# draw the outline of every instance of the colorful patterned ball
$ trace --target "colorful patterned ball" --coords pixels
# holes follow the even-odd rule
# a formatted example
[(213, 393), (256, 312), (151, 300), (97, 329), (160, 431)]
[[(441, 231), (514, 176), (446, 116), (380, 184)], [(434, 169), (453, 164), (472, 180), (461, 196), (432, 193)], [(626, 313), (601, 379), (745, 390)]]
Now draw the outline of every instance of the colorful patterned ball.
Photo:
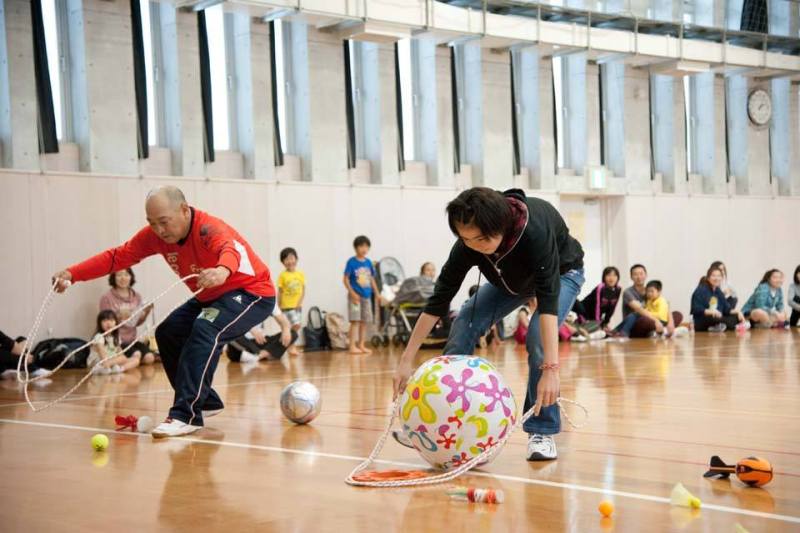
[(517, 408), (514, 396), (495, 367), (482, 357), (450, 355), (433, 358), (420, 366), (410, 379), (399, 404), (399, 416), (404, 433), (423, 458), (438, 469), (449, 470), (459, 466), (484, 451), (497, 445), (516, 422)]

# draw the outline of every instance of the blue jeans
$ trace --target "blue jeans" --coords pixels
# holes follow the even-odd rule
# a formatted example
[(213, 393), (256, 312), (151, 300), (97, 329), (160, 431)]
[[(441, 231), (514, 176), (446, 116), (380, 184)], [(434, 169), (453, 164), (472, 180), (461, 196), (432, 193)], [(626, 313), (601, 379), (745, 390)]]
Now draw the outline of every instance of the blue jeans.
[[(463, 305), (452, 327), (444, 353), (455, 355), (471, 355), (478, 340), (492, 325), (530, 300), (530, 296), (514, 296), (488, 283), (481, 286), (477, 293)], [(539, 368), (544, 359), (539, 322), (539, 314), (538, 310), (531, 318), (526, 341), (529, 371), (527, 390), (523, 413), (534, 405), (537, 395), (537, 385), (542, 374)], [(561, 324), (572, 307), (584, 282), (584, 269), (570, 271), (560, 276), (560, 291), (558, 301), (558, 324)], [(539, 416), (531, 416), (525, 423), (523, 427), (527, 433), (552, 434), (559, 433), (561, 424), (559, 407), (556, 404), (540, 409)], [(481, 307), (475, 307), (476, 298)]]
[(630, 313), (614, 330), (620, 332), (626, 337), (630, 337), (633, 328), (636, 322), (640, 316), (636, 313)]

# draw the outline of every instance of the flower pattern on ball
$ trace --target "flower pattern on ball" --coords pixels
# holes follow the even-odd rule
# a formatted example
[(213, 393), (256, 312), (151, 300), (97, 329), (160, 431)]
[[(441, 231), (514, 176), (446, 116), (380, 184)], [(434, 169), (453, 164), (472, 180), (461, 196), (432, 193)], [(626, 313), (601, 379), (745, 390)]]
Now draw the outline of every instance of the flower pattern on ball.
[(499, 403), (505, 416), (510, 416), (512, 410), (507, 406), (506, 406), (503, 400), (511, 398), (511, 391), (507, 388), (501, 388), (498, 378), (494, 375), (488, 375), (492, 386), (482, 383), (475, 389), (483, 394), (489, 399), (490, 403), (483, 409), (487, 412), (493, 412), (497, 404)]
[(405, 421), (409, 419), (414, 409), (418, 409), (420, 418), (423, 422), (432, 423), (436, 421), (436, 412), (427, 401), (426, 396), (441, 393), (438, 383), (438, 377), (433, 374), (442, 368), (438, 365), (434, 365), (425, 371), (417, 381), (410, 382), (407, 387), (408, 399), (402, 410), (402, 417)]
[(446, 398), (447, 402), (454, 403), (460, 399), (462, 411), (468, 411), (471, 405), (468, 393), (471, 390), (479, 391), (479, 386), (468, 383), (469, 379), (473, 376), (474, 372), (470, 368), (462, 369), (460, 382), (452, 375), (446, 375), (442, 377), (441, 382), (450, 388), (450, 392)]

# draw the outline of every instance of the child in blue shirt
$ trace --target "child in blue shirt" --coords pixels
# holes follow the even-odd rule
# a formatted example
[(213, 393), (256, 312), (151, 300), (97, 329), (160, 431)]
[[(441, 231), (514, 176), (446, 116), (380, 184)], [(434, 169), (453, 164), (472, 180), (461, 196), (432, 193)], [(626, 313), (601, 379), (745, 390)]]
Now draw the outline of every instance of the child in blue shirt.
[(356, 354), (370, 354), (371, 350), (366, 347), (366, 337), (368, 324), (373, 322), (372, 295), (378, 293), (375, 277), (375, 271), (372, 261), (366, 257), (371, 247), (371, 241), (365, 236), (357, 236), (353, 243), (356, 255), (348, 260), (344, 272), (343, 282), (348, 292), (348, 312), (350, 324), (349, 339), (349, 352)]

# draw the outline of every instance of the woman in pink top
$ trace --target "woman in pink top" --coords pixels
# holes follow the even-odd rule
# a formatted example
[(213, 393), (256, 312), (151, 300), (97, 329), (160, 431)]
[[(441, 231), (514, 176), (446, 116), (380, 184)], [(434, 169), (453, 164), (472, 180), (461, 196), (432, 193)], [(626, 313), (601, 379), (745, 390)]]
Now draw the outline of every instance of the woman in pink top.
[[(106, 310), (114, 311), (120, 322), (128, 319), (142, 304), (141, 295), (132, 288), (135, 283), (135, 276), (131, 268), (123, 270), (110, 274), (109, 279), (110, 290), (101, 297), (99, 306), (101, 311)], [(148, 344), (137, 340), (137, 326), (143, 324), (152, 310), (152, 305), (138, 315), (138, 319), (121, 327), (119, 331), (119, 340), (122, 347), (126, 349), (129, 345), (134, 344), (125, 354), (129, 357), (139, 357), (141, 364), (152, 364), (157, 359)]]

